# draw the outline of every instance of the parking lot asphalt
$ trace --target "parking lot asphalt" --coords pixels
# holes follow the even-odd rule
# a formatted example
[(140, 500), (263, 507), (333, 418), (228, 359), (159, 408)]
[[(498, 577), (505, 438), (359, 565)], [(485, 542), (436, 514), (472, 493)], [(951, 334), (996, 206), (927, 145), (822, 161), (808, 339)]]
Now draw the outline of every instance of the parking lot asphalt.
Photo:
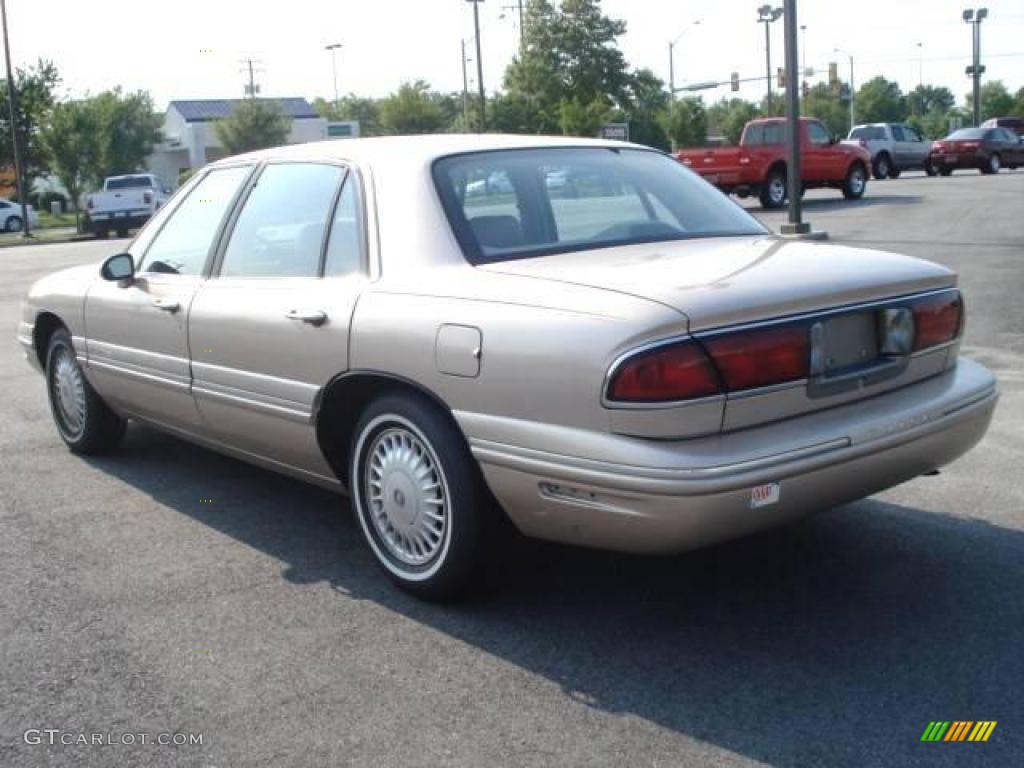
[[(726, 766), (1018, 765), (1024, 750), (1024, 479), (1024, 171), (987, 177), (971, 173), (870, 182), (865, 200), (850, 204), (830, 190), (807, 194), (806, 217), (835, 241), (911, 253), (958, 269), (969, 309), (964, 353), (995, 370), (1004, 393), (989, 435), (973, 452), (941, 473), (771, 532), (684, 556), (650, 560), (517, 540), (504, 553), (483, 596), (458, 606), (422, 604), (391, 587), (370, 559), (344, 499), (133, 425), (120, 455), (86, 460), (67, 453), (51, 424), (42, 378), (24, 363), (14, 337), (19, 299), (31, 281), (44, 273), (116, 252), (117, 241), (0, 250), (0, 428), (0, 765), (151, 766), (503, 765)], [(27, 729), (56, 729), (73, 734), (202, 733), (202, 746), (24, 744)], [(998, 720), (988, 743), (920, 743), (923, 730), (934, 720)], [(773, 228), (786, 216), (754, 212)]]

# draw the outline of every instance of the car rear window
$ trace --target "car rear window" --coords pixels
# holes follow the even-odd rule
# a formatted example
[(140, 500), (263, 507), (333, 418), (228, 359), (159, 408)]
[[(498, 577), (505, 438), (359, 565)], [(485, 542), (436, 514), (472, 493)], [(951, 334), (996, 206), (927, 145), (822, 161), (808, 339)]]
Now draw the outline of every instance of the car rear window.
[(621, 245), (714, 236), (764, 234), (764, 228), (745, 211), (673, 159), (656, 151), (595, 147), (487, 151), (446, 157), (434, 162), (434, 180), (447, 215), (465, 255), (471, 263), (485, 263)]
[(150, 188), (154, 186), (151, 178), (147, 176), (132, 176), (113, 179), (109, 179), (106, 184), (106, 190), (116, 190), (134, 188)]
[(984, 137), (988, 131), (983, 128), (965, 128), (953, 132), (946, 138), (949, 140), (976, 140), (984, 138)]

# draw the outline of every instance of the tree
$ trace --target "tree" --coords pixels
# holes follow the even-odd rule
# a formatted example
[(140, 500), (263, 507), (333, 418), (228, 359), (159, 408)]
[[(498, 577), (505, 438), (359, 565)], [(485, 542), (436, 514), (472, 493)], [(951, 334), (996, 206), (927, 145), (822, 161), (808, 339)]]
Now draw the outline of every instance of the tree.
[(1020, 116), (1024, 116), (1024, 87), (1019, 88), (1014, 97), (1014, 105), (1011, 112), (1012, 115)]
[(380, 105), (378, 101), (371, 98), (360, 97), (350, 93), (336, 102), (318, 98), (314, 100), (313, 105), (317, 113), (328, 120), (337, 121), (358, 121), (360, 125), (360, 136), (379, 136), (383, 131), (381, 124)]
[(380, 106), (381, 122), (384, 133), (391, 134), (424, 134), (444, 132), (449, 124), (449, 117), (436, 95), (431, 93), (429, 84), (421, 80), (410, 83), (403, 83), (397, 91), (382, 101)]
[(906, 101), (898, 84), (894, 81), (889, 81), (880, 75), (865, 82), (857, 91), (855, 99), (857, 117), (860, 123), (883, 122), (896, 122), (903, 121), (907, 114), (907, 108)]
[(922, 117), (933, 112), (945, 113), (951, 110), (955, 105), (955, 98), (952, 92), (946, 87), (926, 85), (921, 84), (916, 87), (906, 95), (906, 104), (909, 115)]
[(552, 133), (566, 130), (581, 131), (591, 124), (602, 103), (606, 110), (628, 108), (630, 76), (624, 56), (617, 46), (617, 40), (626, 30), (625, 22), (608, 18), (601, 12), (599, 0), (562, 0), (557, 6), (549, 0), (534, 0), (528, 6), (523, 51), (505, 71), (505, 88), (515, 104), (529, 107), (519, 112), (520, 117), (528, 117), (527, 132)]
[(738, 144), (744, 127), (748, 121), (760, 117), (761, 113), (757, 105), (740, 98), (724, 99), (710, 106), (707, 110), (707, 119), (711, 130), (721, 133), (726, 139), (728, 143), (734, 145)]
[(849, 110), (848, 103), (841, 102), (839, 98), (827, 83), (818, 83), (808, 89), (807, 95), (803, 99), (803, 115), (821, 120), (832, 135), (846, 136), (849, 130)]
[[(40, 143), (40, 132), (47, 121), (55, 100), (55, 92), (61, 80), (58, 70), (52, 62), (41, 59), (34, 65), (27, 69), (16, 68), (15, 73), (17, 111), (15, 117), (19, 140), (22, 171), (27, 187), (31, 189), (32, 181), (48, 171), (48, 155)], [(0, 165), (13, 167), (13, 147), (7, 84), (5, 80), (0, 83)]]
[(706, 141), (707, 131), (707, 115), (702, 99), (698, 97), (688, 97), (675, 101), (664, 115), (663, 122), (666, 133), (676, 146), (682, 147), (703, 145)]
[(47, 125), (40, 134), (40, 143), (47, 155), (49, 163), (70, 196), (73, 209), (78, 220), (78, 204), (81, 196), (95, 181), (96, 170), (100, 165), (101, 146), (100, 137), (101, 130), (97, 117), (97, 111), (90, 99), (60, 103), (52, 109)]
[[(990, 118), (1012, 115), (1015, 104), (1015, 100), (1001, 80), (992, 80), (984, 83), (980, 90), (980, 113), (981, 121)], [(973, 92), (967, 94), (966, 99), (967, 110), (973, 113)]]
[(152, 100), (148, 93), (141, 91), (124, 94), (119, 87), (101, 93), (87, 101), (96, 121), (99, 143), (98, 167), (94, 169), (97, 183), (105, 176), (136, 172), (142, 168), (154, 147), (162, 138), (162, 117), (155, 112)]
[(247, 99), (235, 107), (230, 116), (215, 123), (215, 132), (221, 144), (231, 155), (280, 145), (285, 143), (290, 131), (290, 121), (276, 102), (267, 100)]
[(630, 141), (665, 150), (670, 149), (670, 141), (664, 126), (664, 114), (668, 109), (670, 97), (664, 83), (648, 69), (642, 69), (632, 73), (629, 77), (626, 91), (624, 95), (625, 107), (610, 115), (610, 119), (629, 123)]

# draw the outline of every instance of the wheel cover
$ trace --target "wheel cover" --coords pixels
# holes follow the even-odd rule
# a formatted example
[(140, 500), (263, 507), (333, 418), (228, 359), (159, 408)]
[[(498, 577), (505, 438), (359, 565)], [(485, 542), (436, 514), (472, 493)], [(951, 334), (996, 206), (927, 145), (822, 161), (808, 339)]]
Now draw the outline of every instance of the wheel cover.
[(850, 189), (854, 194), (858, 194), (863, 190), (865, 182), (864, 173), (859, 168), (855, 168), (850, 175)]
[(990, 158), (989, 163), (990, 168), (994, 171), (998, 170), (1000, 167), (1000, 159), (998, 155), (993, 154)]
[(389, 555), (404, 566), (422, 567), (437, 557), (445, 543), (450, 514), (446, 482), (438, 461), (432, 450), (418, 435), (402, 426), (392, 425), (375, 436), (366, 454), (363, 488), (367, 516), (379, 540)]
[(85, 384), (82, 372), (71, 350), (62, 346), (55, 352), (52, 364), (53, 370), (51, 386), (58, 424), (63, 431), (70, 436), (77, 437), (83, 430), (86, 418), (86, 401)]
[(885, 157), (881, 157), (878, 161), (878, 165), (879, 175), (884, 176), (888, 174), (889, 168), (889, 162)]
[(785, 199), (785, 183), (780, 177), (774, 176), (769, 182), (769, 197), (774, 202), (780, 202)]

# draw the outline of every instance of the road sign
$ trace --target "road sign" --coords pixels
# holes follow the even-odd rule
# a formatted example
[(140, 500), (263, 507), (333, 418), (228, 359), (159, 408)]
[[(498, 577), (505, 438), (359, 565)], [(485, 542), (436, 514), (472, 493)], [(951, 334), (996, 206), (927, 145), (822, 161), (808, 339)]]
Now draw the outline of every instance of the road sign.
[(605, 123), (600, 130), (600, 137), (608, 140), (629, 141), (629, 123)]

